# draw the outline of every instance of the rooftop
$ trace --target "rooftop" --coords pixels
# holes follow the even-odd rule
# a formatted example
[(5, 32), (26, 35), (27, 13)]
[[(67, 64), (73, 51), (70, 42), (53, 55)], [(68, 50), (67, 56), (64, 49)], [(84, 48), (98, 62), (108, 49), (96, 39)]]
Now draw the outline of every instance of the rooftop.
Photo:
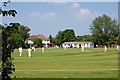
[(40, 39), (45, 40), (49, 40), (46, 36), (42, 34), (37, 34), (39, 35), (32, 35), (27, 38), (27, 40), (32, 40), (40, 38)]

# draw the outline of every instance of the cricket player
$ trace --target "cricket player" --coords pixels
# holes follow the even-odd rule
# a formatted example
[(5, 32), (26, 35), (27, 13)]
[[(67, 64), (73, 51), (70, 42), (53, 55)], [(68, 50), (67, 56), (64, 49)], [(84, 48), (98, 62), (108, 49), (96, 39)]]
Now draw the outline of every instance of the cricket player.
[(107, 48), (105, 44), (104, 48), (104, 52), (107, 52)]
[(28, 57), (31, 57), (31, 48), (29, 48), (28, 51)]
[(35, 47), (32, 47), (32, 49), (35, 53)]
[(42, 53), (44, 53), (44, 47), (42, 47)]
[(82, 46), (82, 52), (84, 52), (84, 46)]
[(22, 55), (22, 47), (19, 47), (19, 51), (21, 57)]

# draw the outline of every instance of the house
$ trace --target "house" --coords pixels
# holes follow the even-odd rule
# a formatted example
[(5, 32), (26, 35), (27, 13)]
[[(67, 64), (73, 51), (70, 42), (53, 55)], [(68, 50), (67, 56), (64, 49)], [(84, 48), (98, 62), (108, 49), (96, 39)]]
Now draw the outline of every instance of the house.
[(64, 47), (71, 47), (76, 48), (74, 47), (79, 48), (83, 46), (86, 48), (90, 48), (95, 46), (94, 45), (92, 42), (65, 42), (61, 45)]
[(45, 35), (41, 34), (37, 34), (39, 35), (33, 35), (29, 36), (26, 40), (27, 40), (28, 44), (34, 44), (33, 40), (38, 39), (38, 38), (42, 40), (42, 44), (46, 47), (48, 47), (49, 43), (50, 45), (50, 41)]

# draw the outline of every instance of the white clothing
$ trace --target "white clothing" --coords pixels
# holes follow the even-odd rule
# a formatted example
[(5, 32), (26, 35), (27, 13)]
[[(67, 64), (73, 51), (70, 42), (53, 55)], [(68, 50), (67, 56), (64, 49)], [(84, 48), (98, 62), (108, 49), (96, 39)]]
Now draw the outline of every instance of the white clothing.
[(84, 52), (84, 46), (82, 46), (82, 52)]
[(22, 47), (19, 47), (19, 51), (21, 57), (22, 55)]
[(31, 49), (29, 47), (28, 52), (28, 57), (31, 57)]
[(64, 46), (64, 50), (66, 50), (66, 46)]
[(32, 49), (35, 53), (35, 47), (32, 47)]
[(42, 53), (44, 53), (44, 47), (42, 47)]
[(119, 46), (117, 44), (116, 50), (120, 49), (119, 48)]
[(108, 47), (104, 46), (104, 52), (107, 52), (107, 48)]

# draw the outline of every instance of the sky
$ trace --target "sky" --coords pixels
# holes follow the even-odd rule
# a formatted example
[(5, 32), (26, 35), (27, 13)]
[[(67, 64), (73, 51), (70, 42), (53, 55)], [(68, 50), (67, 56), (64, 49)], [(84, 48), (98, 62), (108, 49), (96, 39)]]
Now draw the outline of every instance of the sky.
[[(9, 1), (15, 2), (29, 2), (27, 1), (32, 2), (54, 2), (52, 1), (57, 2), (69, 2), (67, 1), (72, 2), (118, 2), (120, 0), (11, 0)], [(7, 1), (9, 0), (1, 0), (3, 3), (3, 1)]]
[(32, 35), (43, 34), (48, 37), (50, 35), (52, 35), (54, 38), (58, 32), (58, 31), (62, 31), (66, 29), (73, 29), (75, 32), (76, 36), (80, 35), (85, 35), (90, 34), (90, 30), (89, 29), (92, 22), (95, 18), (104, 14), (106, 14), (112, 18), (117, 20), (118, 18), (118, 3), (116, 2), (12, 2), (3, 10), (14, 9), (19, 13), (15, 16), (17, 17), (10, 17), (12, 16), (4, 17), (2, 19), (2, 24), (8, 24), (14, 22), (18, 22), (22, 25), (29, 27), (31, 29), (30, 34)]

